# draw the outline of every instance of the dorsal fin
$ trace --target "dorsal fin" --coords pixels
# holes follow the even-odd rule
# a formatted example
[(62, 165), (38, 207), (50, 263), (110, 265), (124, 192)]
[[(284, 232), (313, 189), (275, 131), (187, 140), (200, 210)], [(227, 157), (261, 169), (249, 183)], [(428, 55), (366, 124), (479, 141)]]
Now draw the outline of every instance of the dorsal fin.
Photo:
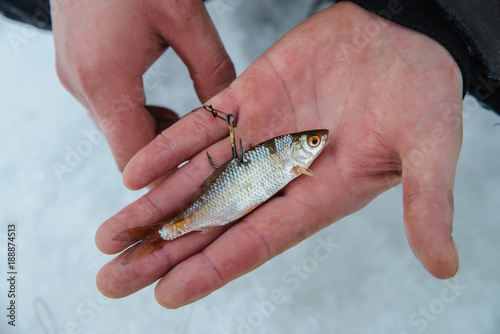
[(208, 188), (215, 180), (225, 169), (229, 163), (232, 159), (231, 159), (227, 161), (222, 165), (220, 166), (202, 183), (201, 188), (206, 187), (204, 188)]

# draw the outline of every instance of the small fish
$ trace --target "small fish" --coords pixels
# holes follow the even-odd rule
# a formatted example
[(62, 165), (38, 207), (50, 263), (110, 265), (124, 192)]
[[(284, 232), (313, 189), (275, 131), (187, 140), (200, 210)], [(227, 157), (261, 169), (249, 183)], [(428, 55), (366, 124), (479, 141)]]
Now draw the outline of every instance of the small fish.
[(178, 215), (167, 221), (151, 225), (125, 230), (113, 238), (117, 241), (139, 242), (131, 248), (122, 263), (128, 263), (132, 259), (152, 252), (161, 247), (167, 242), (192, 231), (210, 232), (244, 216), (274, 195), (294, 179), (302, 174), (316, 176), (308, 168), (326, 145), (329, 131), (325, 130), (312, 130), (289, 134), (273, 138), (251, 148), (240, 157), (234, 157), (215, 170), (202, 185), (205, 189), (204, 193), (192, 204)]

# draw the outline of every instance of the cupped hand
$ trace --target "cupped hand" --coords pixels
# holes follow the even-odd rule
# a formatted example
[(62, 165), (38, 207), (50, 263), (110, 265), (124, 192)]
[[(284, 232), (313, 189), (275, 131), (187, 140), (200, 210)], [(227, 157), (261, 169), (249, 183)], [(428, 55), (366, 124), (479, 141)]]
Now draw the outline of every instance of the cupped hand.
[[(122, 0), (94, 1), (72, 1), (61, 4), (57, 1), (51, 1), (54, 36), (56, 49), (56, 62), (58, 74), (63, 84), (85, 107), (96, 124), (104, 134), (115, 157), (118, 167), (122, 170), (131, 157), (155, 137), (162, 119), (171, 117), (171, 113), (149, 112), (145, 105), (144, 85), (142, 75), (170, 45), (187, 66), (200, 100), (205, 101), (226, 87), (235, 77), (234, 68), (221, 42), (209, 16), (201, 0), (186, 0), (144, 1)], [(164, 70), (154, 75), (165, 77)]]
[[(237, 120), (236, 135), (242, 138), (245, 146), (282, 134), (309, 129), (327, 128), (331, 131), (329, 144), (311, 167), (318, 179), (302, 176), (287, 186), (278, 197), (272, 198), (233, 226), (208, 234), (193, 233), (170, 242), (155, 252), (126, 265), (121, 264), (124, 255), (119, 255), (101, 269), (97, 277), (98, 288), (104, 295), (117, 298), (131, 294), (159, 279), (155, 292), (156, 299), (164, 307), (175, 308), (200, 299), (336, 221), (360, 209), (381, 193), (402, 181), (405, 229), (409, 243), (416, 256), (430, 273), (439, 278), (452, 277), (458, 269), (458, 256), (452, 237), (454, 176), (462, 139), (462, 82), (458, 67), (445, 49), (430, 38), (386, 21), (350, 3), (340, 3), (312, 16), (288, 33), (259, 58), (227, 88), (208, 102), (218, 109), (235, 115)], [(204, 110), (200, 109), (189, 114), (165, 131), (134, 157), (124, 171), (124, 180), (128, 187), (138, 189), (163, 176), (165, 180), (140, 199), (126, 207), (102, 225), (96, 233), (97, 247), (106, 254), (116, 254), (129, 245), (111, 238), (127, 228), (155, 223), (169, 218), (190, 204), (200, 193), (200, 185), (211, 172), (204, 150), (208, 149), (214, 162), (220, 164), (231, 157), (227, 125)], [(186, 159), (189, 163), (177, 168)]]

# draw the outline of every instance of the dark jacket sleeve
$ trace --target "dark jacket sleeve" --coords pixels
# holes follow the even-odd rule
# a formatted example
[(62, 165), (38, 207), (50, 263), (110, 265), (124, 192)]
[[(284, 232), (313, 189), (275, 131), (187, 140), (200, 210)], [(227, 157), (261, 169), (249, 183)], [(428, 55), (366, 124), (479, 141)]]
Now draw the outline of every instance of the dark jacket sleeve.
[(346, 0), (354, 3), (384, 18), (430, 36), (446, 48), (454, 58), (461, 70), (463, 79), (464, 94), (468, 92), (477, 98), (480, 103), (500, 114), (500, 1), (494, 0), (473, 1), (465, 0)]
[[(394, 22), (423, 33), (434, 39), (444, 46), (454, 58), (461, 70), (463, 79), (464, 95), (467, 91), (486, 107), (500, 113), (500, 1), (494, 0), (471, 1), (467, 0), (337, 0), (341, 1), (350, 1), (378, 15)], [(43, 29), (51, 29), (51, 24), (49, 0), (0, 0), (0, 12), (8, 17), (31, 24)]]
[(49, 0), (0, 0), (0, 13), (12, 19), (30, 24), (39, 28), (47, 30), (51, 30), (51, 21)]

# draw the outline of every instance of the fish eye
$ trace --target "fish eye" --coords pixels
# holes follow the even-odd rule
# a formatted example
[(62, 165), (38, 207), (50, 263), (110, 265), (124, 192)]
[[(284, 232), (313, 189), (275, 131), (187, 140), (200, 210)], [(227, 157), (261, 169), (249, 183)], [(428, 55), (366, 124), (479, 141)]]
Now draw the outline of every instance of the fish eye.
[(311, 147), (316, 147), (320, 144), (321, 140), (319, 136), (315, 135), (308, 138), (308, 145)]

